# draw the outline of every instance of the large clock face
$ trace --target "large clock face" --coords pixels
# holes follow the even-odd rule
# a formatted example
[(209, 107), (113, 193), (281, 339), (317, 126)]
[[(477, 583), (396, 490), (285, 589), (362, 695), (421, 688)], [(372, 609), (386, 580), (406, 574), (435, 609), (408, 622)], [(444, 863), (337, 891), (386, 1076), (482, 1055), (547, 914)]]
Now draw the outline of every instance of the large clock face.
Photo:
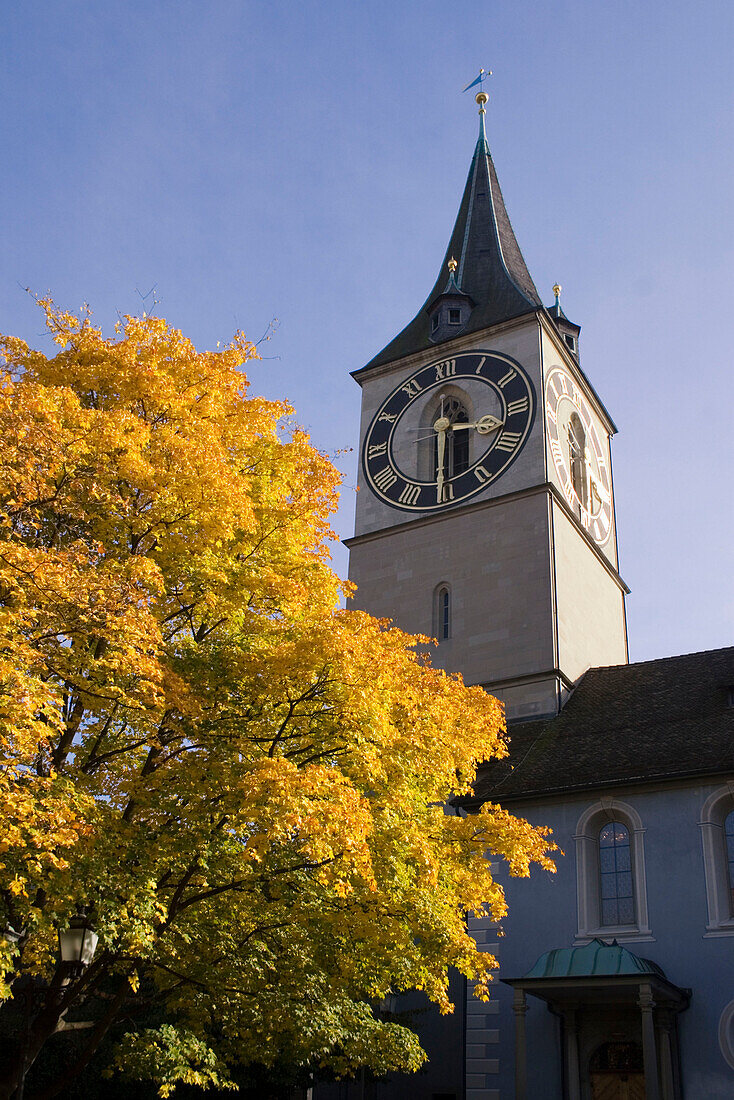
[(546, 384), (546, 419), (551, 451), (563, 493), (570, 507), (586, 530), (599, 545), (604, 544), (609, 538), (612, 522), (611, 485), (606, 456), (589, 405), (570, 374), (558, 366), (550, 371)]
[(362, 463), (371, 490), (392, 506), (410, 512), (432, 512), (472, 497), (498, 478), (516, 458), (530, 433), (536, 401), (532, 384), (522, 368), (507, 356), (476, 350), (430, 363), (400, 383), (380, 406), (369, 427), (363, 444)]

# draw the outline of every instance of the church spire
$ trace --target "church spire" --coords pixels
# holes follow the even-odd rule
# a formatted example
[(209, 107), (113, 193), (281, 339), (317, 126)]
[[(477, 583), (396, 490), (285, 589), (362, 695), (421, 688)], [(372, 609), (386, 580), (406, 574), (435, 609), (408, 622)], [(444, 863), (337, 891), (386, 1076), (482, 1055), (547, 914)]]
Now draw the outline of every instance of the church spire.
[[(417, 315), (367, 366), (377, 366), (429, 348), (455, 336), (476, 331), (542, 308), (542, 303), (526, 265), (509, 220), (486, 137), (485, 116), (486, 92), (480, 91), (475, 98), (479, 108), (479, 134), (458, 214), (437, 280), (427, 300)], [(461, 324), (448, 323), (447, 305), (453, 305), (455, 318), (457, 302), (447, 302), (447, 298), (459, 295), (467, 306), (461, 309)], [(451, 273), (451, 287), (447, 287), (446, 272), (450, 259), (456, 259), (456, 268)]]

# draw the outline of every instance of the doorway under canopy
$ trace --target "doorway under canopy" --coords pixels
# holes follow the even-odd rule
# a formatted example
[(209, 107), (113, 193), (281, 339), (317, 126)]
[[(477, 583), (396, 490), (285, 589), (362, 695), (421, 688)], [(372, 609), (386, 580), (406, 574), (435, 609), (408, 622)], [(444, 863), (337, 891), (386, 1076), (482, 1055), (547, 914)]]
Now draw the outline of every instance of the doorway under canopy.
[(676, 1015), (688, 1006), (691, 991), (672, 984), (658, 965), (616, 944), (594, 939), (582, 947), (557, 949), (544, 953), (523, 977), (502, 980), (513, 988), (516, 1033), (515, 1066), (516, 1100), (528, 1100), (525, 1020), (528, 995), (542, 1000), (561, 1021), (565, 1100), (681, 1100)]

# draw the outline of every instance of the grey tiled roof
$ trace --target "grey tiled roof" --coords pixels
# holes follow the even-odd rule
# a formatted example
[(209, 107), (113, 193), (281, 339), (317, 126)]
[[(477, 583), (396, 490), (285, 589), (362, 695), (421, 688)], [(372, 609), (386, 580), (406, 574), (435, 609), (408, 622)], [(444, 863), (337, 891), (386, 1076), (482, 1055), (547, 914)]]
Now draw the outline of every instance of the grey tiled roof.
[(477, 801), (523, 798), (595, 787), (734, 772), (734, 708), (730, 703), (730, 689), (734, 689), (734, 647), (626, 665), (592, 668), (585, 674), (559, 716), (549, 720), (515, 723), (510, 728), (510, 758), (482, 766), (475, 789)]
[(456, 281), (462, 292), (470, 297), (475, 305), (467, 324), (460, 332), (464, 335), (542, 308), (542, 303), (521, 253), (506, 211), (495, 168), (484, 134), (482, 118), (482, 129), (476, 146), (458, 215), (435, 285), (417, 315), (363, 370), (377, 366), (435, 346), (430, 339), (427, 307), (446, 289), (448, 260), (453, 256), (457, 262)]

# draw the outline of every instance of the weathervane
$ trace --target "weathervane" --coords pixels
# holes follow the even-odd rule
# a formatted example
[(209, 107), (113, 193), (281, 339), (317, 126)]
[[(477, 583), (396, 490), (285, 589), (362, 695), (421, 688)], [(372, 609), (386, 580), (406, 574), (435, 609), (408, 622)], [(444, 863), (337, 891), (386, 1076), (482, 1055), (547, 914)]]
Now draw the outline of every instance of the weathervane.
[(480, 85), (480, 93), (482, 90), (483, 81), (492, 75), (492, 71), (480, 67), (479, 75), (462, 90), (465, 92), (476, 85)]

